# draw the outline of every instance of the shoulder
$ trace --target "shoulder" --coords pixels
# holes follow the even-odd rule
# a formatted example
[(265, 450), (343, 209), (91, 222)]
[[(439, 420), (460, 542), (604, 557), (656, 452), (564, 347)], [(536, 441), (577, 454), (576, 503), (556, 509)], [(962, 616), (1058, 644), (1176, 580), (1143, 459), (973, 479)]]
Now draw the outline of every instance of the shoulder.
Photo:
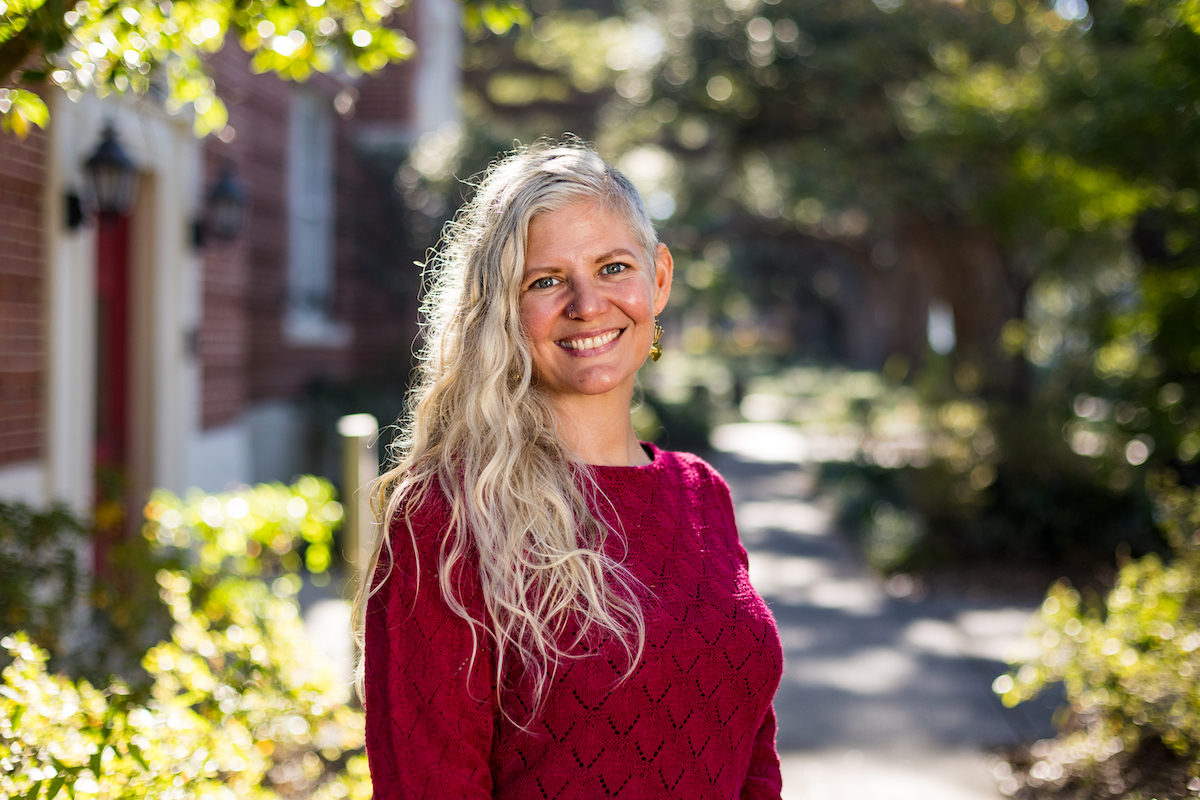
[(661, 450), (652, 446), (655, 457), (655, 461), (680, 504), (693, 516), (698, 515), (706, 520), (717, 521), (724, 527), (736, 528), (730, 489), (728, 484), (716, 469), (701, 457), (692, 453)]
[(419, 523), (423, 526), (442, 524), (447, 524), (451, 516), (451, 503), (442, 487), (435, 481), (430, 481), (423, 486), (409, 486), (399, 490), (401, 494), (391, 520), (392, 529), (405, 522)]
[(653, 503), (658, 527), (666, 527), (667, 521), (695, 532), (713, 545), (719, 544), (732, 550), (740, 550), (735, 514), (729, 487), (716, 468), (694, 453), (665, 451), (654, 448), (655, 464), (663, 478), (658, 484)]
[(435, 480), (422, 487), (409, 486), (399, 490), (403, 493), (394, 504), (388, 503), (392, 513), (387, 526), (387, 534), (393, 547), (402, 542), (410, 551), (415, 549), (422, 560), (436, 556), (450, 531), (453, 517), (451, 501)]
[(376, 571), (376, 581), (398, 582), (402, 591), (415, 591), (416, 584), (427, 585), (433, 590), (432, 597), (440, 597), (440, 570), (449, 558), (453, 563), (451, 581), (456, 590), (465, 592), (460, 596), (475, 599), (474, 591), (478, 589), (477, 556), (471, 541), (461, 542), (452, 511), (452, 502), (435, 481), (420, 489), (405, 487), (405, 493), (396, 504), (387, 527), (387, 539), (382, 545)]
[(657, 461), (661, 460), (663, 470), (684, 488), (706, 491), (715, 491), (728, 497), (729, 491), (727, 483), (717, 470), (701, 457), (689, 452), (662, 450), (651, 445)]

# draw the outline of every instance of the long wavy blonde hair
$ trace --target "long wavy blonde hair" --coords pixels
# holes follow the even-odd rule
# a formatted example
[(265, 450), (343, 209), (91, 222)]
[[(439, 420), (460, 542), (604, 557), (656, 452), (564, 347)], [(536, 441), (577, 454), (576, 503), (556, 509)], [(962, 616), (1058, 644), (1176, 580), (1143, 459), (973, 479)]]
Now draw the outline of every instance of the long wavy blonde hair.
[[(570, 140), (520, 148), (491, 166), (476, 187), (474, 197), (447, 227), (441, 246), (427, 266), (428, 287), (421, 310), (424, 339), (417, 375), (391, 453), (392, 466), (375, 485), (373, 498), (386, 532), (402, 520), (416, 548), (410, 515), (438, 488), (450, 504), (451, 521), (440, 549), (438, 568), (442, 599), (472, 627), (474, 661), (482, 636), (491, 640), (495, 654), (493, 685), (502, 693), (515, 658), (535, 716), (561, 661), (582, 656), (606, 637), (622, 643), (627, 659), (625, 677), (636, 667), (644, 644), (644, 622), (633, 575), (604, 549), (606, 538), (618, 536), (595, 511), (604, 500), (588, 468), (577, 460), (558, 434), (553, 408), (538, 387), (530, 346), (523, 332), (519, 304), (529, 223), (535, 216), (581, 200), (599, 201), (630, 226), (650, 265), (655, 265), (657, 237), (641, 197), (631, 182), (580, 141)], [(456, 594), (452, 577), (467, 559), (478, 569), (487, 619), (475, 619)], [(392, 537), (382, 534), (363, 576), (376, 575), (382, 561), (389, 572), (394, 562)], [(361, 646), (363, 611), (383, 580), (364, 580), (354, 602)], [(355, 681), (363, 697), (363, 664), (359, 661)]]

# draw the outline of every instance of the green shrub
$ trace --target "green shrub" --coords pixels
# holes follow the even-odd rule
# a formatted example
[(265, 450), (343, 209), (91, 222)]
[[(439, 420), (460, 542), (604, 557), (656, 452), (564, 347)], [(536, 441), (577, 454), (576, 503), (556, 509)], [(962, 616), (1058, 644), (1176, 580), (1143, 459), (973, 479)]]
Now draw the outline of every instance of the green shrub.
[(48, 799), (64, 788), (73, 796), (215, 798), (307, 797), (315, 791), (328, 800), (371, 796), (363, 755), (363, 716), (348, 706), (349, 687), (336, 685), (329, 669), (317, 663), (307, 644), (297, 601), (302, 561), (315, 571), (328, 567), (332, 530), (343, 516), (329, 483), (305, 476), (292, 486), (265, 485), (220, 495), (190, 494), (186, 500), (157, 491), (146, 506), (144, 537), (166, 562), (173, 551), (181, 569), (158, 569), (152, 578), (172, 623), (170, 638), (149, 649), (140, 662), (150, 682), (143, 692), (116, 678), (100, 690), (87, 680), (47, 674), (45, 652), (19, 633), (4, 640), (13, 662), (5, 671), (0, 697), (0, 796)]
[(0, 792), (4, 797), (53, 798), (64, 788), (71, 797), (271, 797), (260, 787), (268, 764), (244, 729), (227, 727), (194, 711), (184, 694), (161, 691), (151, 707), (127, 702), (128, 688), (117, 682), (100, 691), (84, 680), (75, 683), (66, 678), (45, 673), (46, 652), (30, 644), (21, 633), (2, 640), (14, 662), (4, 670), (0, 715)]
[[(840, 526), (857, 540), (871, 565), (883, 572), (930, 568), (954, 563), (992, 561), (1088, 566), (1106, 562), (1122, 543), (1136, 554), (1167, 550), (1154, 525), (1142, 482), (1147, 469), (1131, 467), (1121, 456), (1085, 457), (1072, 451), (1062, 430), (1073, 425), (1046, 411), (1017, 413), (997, 401), (987, 402), (977, 398), (925, 402), (919, 407), (928, 449), (920, 462), (880, 464), (879, 453), (866, 448), (861, 463), (829, 463), (822, 466), (821, 482), (839, 497)], [(874, 425), (866, 427), (864, 439), (873, 444), (874, 428), (887, 428), (876, 419), (883, 415), (873, 409)], [(1111, 431), (1109, 450), (1122, 450), (1125, 441)]]
[(230, 574), (249, 577), (298, 572), (303, 564), (311, 573), (324, 573), (332, 559), (333, 532), (342, 519), (342, 509), (329, 482), (312, 476), (302, 476), (291, 487), (279, 483), (263, 484), (224, 494), (207, 494), (194, 490), (183, 499), (163, 490), (155, 490), (145, 508), (144, 536), (161, 550), (178, 549), (193, 552), (197, 557), (187, 569), (204, 586), (211, 586), (217, 576)]
[[(1028, 787), (1045, 790), (1069, 790), (1079, 797), (1106, 797), (1114, 785), (1123, 796), (1134, 797), (1143, 779), (1160, 780), (1172, 770), (1177, 779), (1169, 789), (1183, 796), (1188, 779), (1200, 776), (1200, 490), (1182, 488), (1160, 475), (1152, 481), (1152, 490), (1174, 558), (1167, 564), (1155, 553), (1122, 565), (1115, 587), (1102, 600), (1090, 603), (1064, 582), (1052, 586), (1031, 629), (1039, 651), (996, 680), (994, 687), (1008, 707), (1030, 699), (1054, 682), (1063, 682), (1069, 706), (1059, 739), (1039, 749), (1023, 777)], [(1138, 761), (1164, 744), (1169, 749), (1173, 766), (1141, 769)]]
[(80, 673), (94, 677), (114, 672), (140, 684), (141, 679), (131, 667), (139, 664), (145, 650), (166, 636), (174, 622), (160, 603), (145, 603), (146, 596), (160, 593), (155, 577), (163, 570), (184, 570), (192, 581), (192, 601), (220, 625), (223, 612), (221, 602), (208, 596), (227, 577), (270, 579), (307, 569), (314, 583), (327, 583), (333, 544), (333, 532), (343, 516), (331, 483), (306, 475), (289, 487), (280, 483), (262, 484), (227, 493), (209, 494), (193, 489), (183, 499), (163, 490), (154, 491), (144, 509), (143, 535), (112, 547), (112, 570), (93, 587), (93, 628), (97, 632), (86, 653), (75, 660), (81, 664)]
[(22, 629), (40, 646), (57, 653), (64, 651), (60, 636), (62, 619), (70, 617), (77, 602), (79, 547), (83, 540), (82, 527), (63, 506), (58, 506), (46, 511), (37, 511), (24, 504), (0, 502), (0, 636)]

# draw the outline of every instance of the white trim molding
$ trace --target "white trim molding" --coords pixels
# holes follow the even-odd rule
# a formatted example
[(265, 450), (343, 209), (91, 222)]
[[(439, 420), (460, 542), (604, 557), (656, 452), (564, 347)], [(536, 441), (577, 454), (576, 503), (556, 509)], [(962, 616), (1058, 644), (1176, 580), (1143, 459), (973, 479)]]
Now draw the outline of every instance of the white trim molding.
[(0, 465), (0, 502), (21, 502), (34, 507), (46, 506), (46, 479), (43, 462), (39, 460), (27, 460)]
[(130, 263), (131, 412), (130, 481), (135, 496), (156, 487), (183, 490), (190, 447), (199, 426), (199, 369), (185, 342), (198, 323), (200, 306), (200, 262), (191, 245), (190, 228), (201, 199), (201, 146), (185, 116), (170, 116), (146, 102), (126, 98), (85, 96), (73, 104), (59, 91), (50, 92), (52, 111), (45, 200), (47, 279), (47, 500), (64, 500), (76, 513), (88, 514), (92, 501), (95, 398), (96, 240), (91, 224), (72, 232), (66, 229), (62, 213), (64, 195), (83, 189), (83, 164), (95, 149), (104, 126), (112, 123), (122, 146), (140, 169), (139, 194), (131, 220)]

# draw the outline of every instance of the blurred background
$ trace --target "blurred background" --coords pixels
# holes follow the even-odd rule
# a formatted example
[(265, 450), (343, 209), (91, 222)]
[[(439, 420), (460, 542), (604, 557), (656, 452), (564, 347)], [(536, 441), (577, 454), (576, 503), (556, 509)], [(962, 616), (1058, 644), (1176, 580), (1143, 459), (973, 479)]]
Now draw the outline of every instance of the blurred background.
[[(254, 5), (248, 18), (179, 16), (170, 4), (124, 4), (116, 22), (81, 2), (55, 72), (25, 75), (30, 91), (0, 89), (0, 112), (15, 114), (36, 94), (51, 116), (32, 127), (9, 115), (0, 142), (0, 488), (14, 576), (56, 535), (69, 538), (83, 577), (115, 632), (134, 624), (116, 598), (199, 591), (161, 578), (164, 563), (211, 535), (210, 590), (225, 556), (241, 576), (302, 576), (276, 594), (342, 592), (351, 540), (341, 509), (355, 504), (337, 424), (345, 415), (371, 413), (382, 425), (375, 453), (384, 460), (412, 369), (423, 261), (484, 167), (515, 144), (571, 133), (591, 142), (637, 184), (677, 265), (661, 361), (645, 368), (633, 416), (640, 435), (666, 447), (715, 454), (753, 485), (753, 463), (785, 464), (803, 478), (787, 496), (819, 509), (848, 547), (844, 559), (896, 603), (949, 596), (1032, 612), (1053, 584), (1035, 624), (1042, 647), (990, 686), (1010, 705), (1066, 677), (1066, 707), (1056, 720), (1073, 756), (1017, 735), (990, 769), (1007, 795), (1097, 797), (1200, 791), (1200, 695), (1190, 666), (1199, 641), (1193, 486), (1200, 481), (1200, 8), (1187, 0), (530, 0), (529, 6), (432, 0), (366, 4), (360, 31), (298, 4)], [(185, 32), (207, 76), (189, 96), (138, 68), (154, 14), (163, 36)], [(29, 627), (54, 590), (30, 588), (7, 599), (5, 632)], [(331, 482), (276, 487), (292, 494), (254, 501), (246, 485), (292, 481), (303, 474)], [(162, 513), (174, 501), (197, 534), (164, 534)], [(301, 796), (325, 779), (294, 745)], [(339, 25), (355, 58), (320, 62)], [(45, 623), (41, 642), (69, 666), (71, 648)], [(283, 529), (292, 537), (268, 564), (263, 557)], [(99, 680), (98, 660), (69, 667)], [(168, 618), (141, 638), (171, 635)], [(228, 513), (233, 497), (255, 513)], [(176, 498), (146, 505), (154, 489)]]

